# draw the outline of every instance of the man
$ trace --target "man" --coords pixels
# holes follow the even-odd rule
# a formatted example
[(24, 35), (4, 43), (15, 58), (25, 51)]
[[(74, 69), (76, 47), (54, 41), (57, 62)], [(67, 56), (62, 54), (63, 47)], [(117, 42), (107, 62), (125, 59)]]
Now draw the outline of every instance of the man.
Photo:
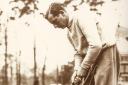
[(67, 28), (68, 30), (68, 37), (76, 52), (75, 56), (74, 54), (75, 63), (74, 72), (72, 76), (72, 84), (75, 85), (113, 85), (117, 85), (117, 71), (117, 62), (116, 49), (115, 45), (116, 44), (107, 46), (108, 43), (105, 43), (102, 45), (101, 37), (97, 29), (97, 27), (94, 19), (92, 15), (88, 9), (84, 10), (85, 11), (79, 10), (75, 12), (70, 15), (64, 6), (60, 3), (52, 3), (46, 13), (45, 17), (50, 23), (54, 25), (55, 28), (63, 28), (61, 29)]

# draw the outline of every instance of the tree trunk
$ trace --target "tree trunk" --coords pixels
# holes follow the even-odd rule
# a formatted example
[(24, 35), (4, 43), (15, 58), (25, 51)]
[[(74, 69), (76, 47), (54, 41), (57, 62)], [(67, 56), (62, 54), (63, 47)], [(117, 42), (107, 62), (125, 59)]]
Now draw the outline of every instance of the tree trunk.
[(8, 66), (7, 59), (7, 55), (8, 51), (7, 53), (8, 49), (7, 51), (8, 46), (7, 37), (8, 39), (7, 34), (7, 26), (5, 29), (5, 73), (4, 77), (5, 75), (4, 80), (4, 85), (8, 85)]

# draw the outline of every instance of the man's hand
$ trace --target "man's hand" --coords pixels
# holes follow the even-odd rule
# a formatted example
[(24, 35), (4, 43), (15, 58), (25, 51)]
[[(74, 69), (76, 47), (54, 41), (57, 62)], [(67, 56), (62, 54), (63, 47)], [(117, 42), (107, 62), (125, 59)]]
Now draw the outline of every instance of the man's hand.
[(75, 70), (71, 78), (72, 85), (79, 85), (81, 83), (82, 77), (78, 76), (77, 75), (77, 70)]
[(71, 80), (71, 82), (74, 82), (75, 78), (77, 75), (77, 71), (76, 69), (72, 75)]
[(83, 77), (86, 77), (88, 75), (87, 72), (88, 70), (81, 67), (77, 70), (79, 71), (75, 71), (72, 76), (72, 84), (75, 85), (79, 85), (82, 81)]
[(86, 68), (80, 67), (77, 72), (77, 76), (86, 77), (88, 74), (88, 68), (84, 69)]
[(76, 76), (72, 84), (73, 85), (79, 85), (82, 81), (82, 77), (78, 76)]

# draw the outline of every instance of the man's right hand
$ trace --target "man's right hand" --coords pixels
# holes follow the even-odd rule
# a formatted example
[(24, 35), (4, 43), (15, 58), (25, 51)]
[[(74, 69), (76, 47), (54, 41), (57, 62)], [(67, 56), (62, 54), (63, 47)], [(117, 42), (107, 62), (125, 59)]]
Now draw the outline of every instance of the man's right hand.
[(77, 75), (72, 83), (72, 85), (80, 85), (82, 81), (82, 77), (78, 76)]
[(72, 82), (72, 85), (80, 85), (82, 81), (83, 76), (84, 77), (87, 77), (88, 75), (88, 69), (85, 69), (81, 67), (79, 67), (79, 69), (74, 71), (74, 72), (71, 78)]
[(80, 85), (80, 84), (82, 81), (82, 76), (81, 78), (78, 74), (77, 76), (77, 71), (76, 69), (72, 75), (71, 79), (72, 85)]
[(77, 75), (77, 71), (76, 69), (72, 75), (71, 80), (72, 84), (73, 83), (75, 78)]

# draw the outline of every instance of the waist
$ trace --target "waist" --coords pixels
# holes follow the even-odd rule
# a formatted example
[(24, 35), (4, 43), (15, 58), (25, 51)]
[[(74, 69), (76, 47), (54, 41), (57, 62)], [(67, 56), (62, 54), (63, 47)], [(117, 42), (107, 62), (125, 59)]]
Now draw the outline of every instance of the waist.
[(109, 43), (110, 42), (104, 42), (103, 44), (102, 42), (102, 46), (105, 46), (110, 47), (116, 45), (116, 42), (111, 43), (113, 42)]

